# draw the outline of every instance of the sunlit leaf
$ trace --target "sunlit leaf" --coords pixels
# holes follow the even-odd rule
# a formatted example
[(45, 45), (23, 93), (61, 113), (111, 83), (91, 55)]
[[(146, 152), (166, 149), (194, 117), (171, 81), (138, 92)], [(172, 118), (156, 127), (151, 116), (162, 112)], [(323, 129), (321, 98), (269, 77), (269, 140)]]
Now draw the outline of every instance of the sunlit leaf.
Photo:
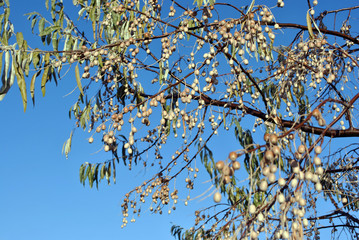
[(62, 154), (65, 154), (66, 158), (67, 159), (68, 159), (68, 155), (71, 149), (72, 140), (73, 132), (74, 131), (71, 131), (70, 136), (66, 141), (63, 146), (62, 150)]
[(77, 85), (82, 95), (84, 95), (82, 87), (80, 74), (79, 72), (79, 68), (77, 64), (75, 68), (75, 73)]
[(30, 85), (30, 92), (33, 103), (34, 105), (35, 103), (35, 82), (37, 77), (41, 74), (41, 70), (37, 72), (36, 72), (32, 77)]
[(19, 31), (16, 35), (16, 37), (17, 43), (19, 47), (22, 47), (24, 39), (23, 38), (23, 34), (20, 32)]
[(306, 19), (306, 21), (308, 29), (308, 33), (309, 33), (311, 39), (315, 38), (314, 37), (314, 35), (312, 27), (312, 23), (309, 9), (307, 12)]
[(47, 81), (48, 77), (48, 72), (50, 67), (48, 66), (46, 67), (45, 68), (42, 78), (41, 85), (41, 89), (43, 96), (45, 96), (46, 90), (45, 85)]
[(13, 59), (13, 65), (11, 70), (12, 73), (13, 71), (14, 71), (16, 75), (17, 81), (20, 91), (22, 98), (24, 110), (25, 113), (27, 106), (27, 99), (26, 86), (25, 81), (24, 74), (22, 71), (21, 67), (15, 63), (16, 59)]

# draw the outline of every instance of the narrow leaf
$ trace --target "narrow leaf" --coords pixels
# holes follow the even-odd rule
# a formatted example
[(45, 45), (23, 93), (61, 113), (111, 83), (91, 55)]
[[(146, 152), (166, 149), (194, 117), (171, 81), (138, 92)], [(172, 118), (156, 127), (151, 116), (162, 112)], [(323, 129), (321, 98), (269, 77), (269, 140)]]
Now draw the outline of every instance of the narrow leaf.
[(2, 81), (2, 86), (0, 89), (0, 101), (3, 100), (3, 99), (10, 88), (12, 84), (12, 82), (10, 81), (8, 73), (10, 65), (10, 51), (6, 51), (5, 54), (5, 64), (3, 70), (1, 79)]
[(39, 21), (39, 22), (38, 26), (39, 30), (40, 35), (43, 31), (45, 26), (45, 19), (43, 18), (42, 17)]
[(314, 35), (312, 27), (311, 18), (309, 10), (307, 12), (306, 19), (308, 30), (311, 40), (312, 39), (314, 38)]
[[(12, 66), (11, 72), (13, 72), (14, 71), (16, 75), (17, 79), (17, 81), (20, 91), (22, 98), (24, 110), (24, 112), (26, 112), (27, 104), (27, 98), (26, 87), (24, 75), (20, 67), (21, 66), (15, 66), (16, 63), (14, 62), (17, 60), (13, 59), (13, 68)], [(10, 73), (12, 74), (14, 73)]]
[(83, 183), (84, 181), (84, 174), (85, 166), (82, 164), (79, 171), (80, 182)]
[(79, 69), (78, 65), (76, 65), (75, 70), (76, 81), (79, 89), (82, 95), (84, 95), (82, 87), (80, 73), (79, 74)]
[(113, 169), (113, 181), (115, 185), (116, 182), (116, 174), (115, 163), (115, 159), (113, 159), (113, 165), (112, 163)]
[(16, 37), (17, 43), (19, 47), (22, 47), (23, 43), (24, 38), (23, 40), (23, 34), (20, 32), (19, 31), (16, 35)]
[(47, 66), (44, 71), (42, 78), (41, 84), (41, 88), (43, 96), (45, 96), (46, 91), (45, 87), (46, 81), (47, 83), (48, 76), (49, 66)]
[(41, 70), (39, 71), (33, 75), (32, 80), (31, 78), (30, 88), (30, 92), (33, 103), (34, 105), (35, 103), (34, 93), (35, 89), (35, 82), (36, 78), (40, 75), (41, 71)]
[(66, 139), (68, 140), (64, 143), (63, 147), (62, 152), (63, 155), (65, 152), (66, 159), (68, 159), (68, 155), (71, 149), (71, 145), (72, 141), (73, 131), (71, 131), (69, 139)]
[(54, 31), (61, 29), (61, 27), (59, 26), (50, 26), (46, 28), (41, 32), (40, 32), (39, 36), (45, 36), (49, 34)]

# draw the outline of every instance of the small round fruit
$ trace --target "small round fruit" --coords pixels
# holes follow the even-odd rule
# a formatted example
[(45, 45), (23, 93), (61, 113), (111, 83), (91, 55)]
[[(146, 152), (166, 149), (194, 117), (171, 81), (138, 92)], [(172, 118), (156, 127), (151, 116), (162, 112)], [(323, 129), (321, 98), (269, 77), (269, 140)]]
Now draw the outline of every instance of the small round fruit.
[(281, 193), (280, 193), (277, 198), (277, 199), (279, 203), (283, 203), (285, 200), (285, 198), (283, 194)]
[(319, 118), (318, 122), (319, 126), (325, 126), (326, 124), (326, 122), (324, 118)]
[(136, 127), (132, 127), (131, 131), (134, 133), (138, 132), (137, 131), (137, 128)]
[(305, 179), (309, 181), (311, 181), (313, 179), (313, 175), (312, 172), (308, 171), (306, 172), (305, 173)]
[(239, 170), (241, 166), (239, 162), (238, 161), (234, 161), (232, 165), (233, 169), (235, 170)]
[(278, 181), (279, 186), (283, 187), (286, 183), (285, 179), (283, 178), (279, 178)]
[(88, 140), (89, 143), (93, 143), (94, 140), (93, 137), (90, 137)]
[(255, 205), (251, 204), (249, 207), (249, 211), (252, 215), (253, 214), (256, 212), (256, 208)]
[(233, 174), (233, 169), (230, 167), (226, 165), (225, 165), (222, 170), (223, 175), (228, 176), (232, 176)]
[(218, 161), (216, 164), (217, 171), (218, 170), (222, 170), (224, 166), (225, 165), (223, 161)]
[(280, 147), (278, 146), (273, 146), (272, 150), (275, 156), (278, 157), (279, 156), (281, 152), (280, 151)]
[(342, 203), (345, 204), (347, 204), (348, 200), (346, 197), (343, 197), (342, 199)]
[(276, 173), (278, 168), (277, 167), (276, 165), (272, 164), (270, 167), (270, 172), (272, 173)]
[(214, 202), (219, 203), (220, 202), (222, 197), (220, 193), (218, 192), (216, 192), (213, 197)]
[(287, 231), (283, 231), (282, 236), (283, 239), (289, 239), (289, 232)]
[(276, 181), (276, 177), (275, 174), (272, 173), (268, 175), (268, 180), (270, 183), (274, 183)]
[(299, 160), (303, 158), (302, 154), (298, 153), (300, 152), (295, 152), (295, 158)]
[(264, 215), (261, 213), (259, 213), (257, 217), (257, 219), (259, 222), (263, 222), (264, 220)]
[(314, 109), (312, 113), (313, 116), (317, 119), (319, 119), (321, 117), (321, 113), (318, 109)]
[(293, 180), (292, 178), (291, 185), (294, 189), (297, 185), (298, 183), (298, 181), (295, 177)]
[(259, 189), (264, 192), (265, 191), (268, 189), (268, 184), (266, 180), (263, 180), (260, 182)]
[(315, 158), (314, 156), (313, 163), (317, 166), (321, 165), (321, 159), (320, 158), (316, 156)]
[(112, 129), (108, 134), (109, 137), (113, 137), (114, 135), (114, 131)]
[(225, 165), (222, 170), (223, 175), (228, 176), (231, 174), (231, 170), (229, 166)]
[(117, 118), (118, 117), (117, 114), (113, 114), (111, 117), (113, 121), (114, 119), (114, 122)]
[(251, 239), (257, 239), (258, 235), (258, 232), (254, 231), (253, 229), (250, 234)]
[(269, 143), (270, 135), (269, 133), (265, 133), (264, 135), (264, 139), (267, 143), (268, 141)]
[(224, 183), (227, 184), (231, 182), (232, 180), (230, 176), (225, 176), (224, 179)]
[(298, 152), (298, 153), (302, 154), (305, 153), (306, 148), (305, 147), (304, 145), (300, 145), (297, 150)]
[(320, 176), (324, 173), (324, 169), (320, 166), (316, 168), (315, 173), (319, 175)]
[(318, 174), (313, 174), (312, 180), (310, 180), (314, 183), (315, 183), (319, 182), (319, 178)]
[(304, 198), (300, 198), (298, 202), (300, 206), (304, 207), (306, 204), (306, 200)]
[(300, 168), (298, 167), (294, 167), (293, 169), (292, 167), (292, 172), (298, 174), (300, 173)]
[(318, 183), (315, 184), (315, 187), (316, 191), (321, 192), (322, 190), (322, 184), (318, 182)]
[(303, 221), (304, 228), (305, 226), (306, 228), (309, 224), (309, 223), (308, 219), (304, 218)]
[(229, 157), (229, 158), (231, 161), (235, 161), (237, 159), (238, 155), (236, 152), (230, 152)]
[(267, 167), (267, 166), (263, 168), (262, 173), (264, 176), (268, 176), (270, 173), (270, 167)]
[(104, 150), (104, 151), (108, 152), (110, 149), (109, 145), (105, 145)]
[(316, 146), (314, 150), (316, 154), (320, 154), (322, 151), (322, 150), (321, 146)]
[(271, 144), (276, 145), (278, 142), (278, 138), (276, 134), (271, 134), (270, 137), (269, 141), (271, 142), (269, 143), (273, 143)]
[(269, 150), (268, 149), (265, 153), (265, 159), (269, 161), (269, 162), (273, 162), (273, 161), (275, 157), (273, 151)]

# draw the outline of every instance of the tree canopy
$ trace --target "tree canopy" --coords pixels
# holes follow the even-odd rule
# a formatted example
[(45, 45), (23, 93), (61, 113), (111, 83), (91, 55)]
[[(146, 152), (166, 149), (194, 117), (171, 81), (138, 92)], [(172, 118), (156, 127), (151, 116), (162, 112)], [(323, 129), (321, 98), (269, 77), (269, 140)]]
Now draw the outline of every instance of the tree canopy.
[[(125, 195), (122, 203), (123, 227), (143, 210), (158, 213), (175, 210), (180, 198), (190, 200), (189, 191), (194, 189), (198, 174), (206, 174), (213, 186), (204, 194), (213, 196), (213, 204), (194, 212), (193, 228), (185, 229), (173, 225), (172, 234), (179, 239), (237, 239), (278, 238), (289, 239), (318, 238), (321, 231), (329, 228), (334, 237), (340, 238), (343, 232), (354, 239), (359, 235), (358, 158), (359, 143), (347, 143), (347, 139), (358, 139), (358, 86), (359, 38), (358, 19), (359, 6), (354, 5), (317, 12), (318, 1), (299, 1), (306, 5), (306, 12), (300, 13), (306, 23), (278, 21), (280, 15), (292, 1), (252, 1), (247, 4), (240, 1), (197, 0), (191, 1), (125, 0), (73, 0), (72, 4), (61, 0), (44, 0), (48, 13), (31, 12), (27, 15), (32, 32), (41, 39), (43, 46), (32, 46), (12, 24), (9, 0), (1, 1), (0, 64), (1, 76), (0, 101), (17, 81), (25, 112), (30, 98), (35, 105), (36, 81), (41, 81), (41, 91), (43, 96), (50, 81), (60, 82), (66, 77), (76, 82), (78, 99), (74, 105), (69, 107), (69, 117), (74, 119), (74, 126), (87, 132), (89, 145), (99, 143), (108, 155), (108, 159), (90, 159), (82, 164), (79, 171), (80, 182), (85, 185), (101, 187), (101, 181), (116, 183), (116, 168), (136, 169), (137, 165), (158, 170), (154, 175)], [(227, 135), (229, 141), (235, 141), (238, 147), (223, 155), (223, 159), (214, 159), (210, 144)], [(69, 139), (64, 143), (63, 152), (68, 158), (75, 131), (71, 131)], [(176, 187), (176, 181), (185, 183), (183, 189)]]

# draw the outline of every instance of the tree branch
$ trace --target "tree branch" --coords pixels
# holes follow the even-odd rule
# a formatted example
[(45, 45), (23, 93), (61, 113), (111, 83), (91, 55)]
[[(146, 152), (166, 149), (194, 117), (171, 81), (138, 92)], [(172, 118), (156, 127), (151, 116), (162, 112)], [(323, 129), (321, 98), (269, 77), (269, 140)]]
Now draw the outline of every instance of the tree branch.
[[(349, 40), (356, 44), (359, 44), (359, 39), (354, 38), (348, 35), (335, 31), (319, 28), (320, 32), (331, 35), (341, 37), (341, 38)], [(264, 25), (268, 25), (273, 26), (276, 24), (283, 28), (295, 28), (304, 30), (308, 30), (308, 27), (303, 25), (290, 23), (281, 23), (269, 22), (271, 23), (263, 22), (261, 20), (261, 24)], [(314, 29), (313, 30), (314, 32)]]

